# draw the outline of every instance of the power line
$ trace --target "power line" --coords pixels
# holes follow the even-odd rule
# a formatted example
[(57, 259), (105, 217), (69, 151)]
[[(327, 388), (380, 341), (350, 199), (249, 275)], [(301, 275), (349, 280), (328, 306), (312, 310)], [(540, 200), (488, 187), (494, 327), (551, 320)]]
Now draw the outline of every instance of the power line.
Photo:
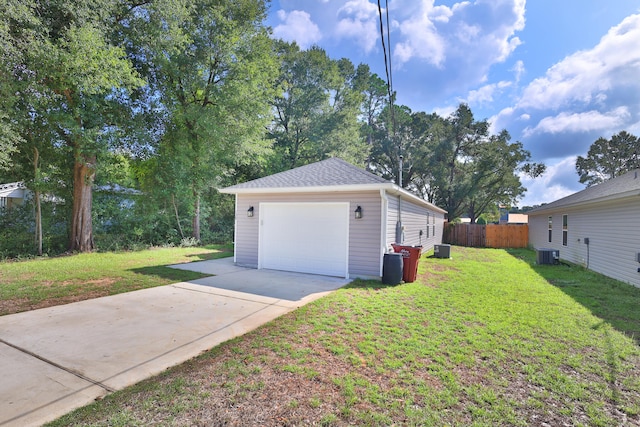
[(388, 0), (385, 0), (386, 23), (387, 29), (387, 36), (385, 42), (385, 36), (381, 4), (381, 0), (377, 0), (378, 8), (380, 32), (383, 50), (386, 76), (387, 82), (387, 90), (389, 99), (389, 103), (391, 124), (391, 131), (388, 130), (389, 136), (392, 142), (396, 140), (396, 130), (395, 109), (393, 103), (393, 85), (392, 72), (391, 53), (390, 34), (389, 15)]

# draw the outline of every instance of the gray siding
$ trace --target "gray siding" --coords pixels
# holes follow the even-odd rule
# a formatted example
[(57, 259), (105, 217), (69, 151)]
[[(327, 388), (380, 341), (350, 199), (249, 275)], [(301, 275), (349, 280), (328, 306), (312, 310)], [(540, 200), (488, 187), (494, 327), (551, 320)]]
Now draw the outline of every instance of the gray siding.
[[(401, 204), (402, 210), (401, 215), (404, 228), (404, 245), (422, 245), (425, 252), (433, 248), (434, 244), (440, 244), (442, 241), (444, 218), (444, 214), (436, 212), (405, 199), (402, 199)], [(388, 195), (388, 206), (386, 238), (386, 248), (390, 247), (392, 243), (395, 243), (395, 234), (396, 224), (398, 217), (398, 196)], [(427, 225), (427, 215), (429, 219), (429, 223)], [(420, 231), (424, 232), (420, 237)]]
[[(637, 255), (640, 251), (640, 229), (639, 224), (640, 198), (634, 197), (621, 200), (579, 207), (565, 207), (549, 213), (542, 213), (529, 216), (529, 239), (534, 248), (551, 248), (559, 250), (561, 259), (580, 265), (621, 281), (640, 287), (640, 276)], [(562, 214), (568, 215), (568, 233), (567, 246), (562, 246)], [(548, 216), (552, 216), (553, 221), (552, 243), (548, 242), (548, 231), (547, 224)], [(589, 238), (590, 245), (584, 244), (584, 238)]]
[[(258, 252), (260, 209), (260, 202), (349, 202), (351, 214), (349, 228), (349, 277), (379, 277), (381, 269), (381, 255), (383, 248), (381, 240), (381, 200), (379, 190), (361, 193), (294, 193), (272, 194), (237, 194), (236, 211), (235, 260), (238, 264), (256, 268), (258, 264)], [(359, 204), (362, 208), (364, 217), (360, 220), (354, 220), (353, 213)], [(254, 218), (248, 218), (246, 212), (250, 206), (254, 206)]]

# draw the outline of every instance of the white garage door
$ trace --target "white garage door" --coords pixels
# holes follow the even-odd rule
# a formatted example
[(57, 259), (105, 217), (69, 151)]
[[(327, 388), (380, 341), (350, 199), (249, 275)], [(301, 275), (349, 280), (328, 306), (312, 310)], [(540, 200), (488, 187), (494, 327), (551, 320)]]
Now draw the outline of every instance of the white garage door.
[(335, 276), (348, 277), (348, 243), (349, 203), (260, 203), (260, 214), (259, 268), (282, 270)]

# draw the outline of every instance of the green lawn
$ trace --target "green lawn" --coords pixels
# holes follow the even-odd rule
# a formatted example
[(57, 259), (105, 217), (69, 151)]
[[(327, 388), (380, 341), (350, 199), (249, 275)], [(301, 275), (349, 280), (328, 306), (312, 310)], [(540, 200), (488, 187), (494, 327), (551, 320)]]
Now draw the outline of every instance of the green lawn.
[(223, 257), (232, 255), (232, 250), (229, 246), (213, 245), (199, 248), (162, 248), (133, 252), (90, 253), (15, 262), (0, 262), (0, 315), (7, 314), (124, 292), (204, 277), (199, 273), (173, 269), (165, 265)]
[(451, 259), (422, 258), (418, 282), (388, 288), (374, 281), (360, 281), (280, 318), (243, 337), (232, 340), (191, 361), (63, 417), (52, 425), (311, 425), (545, 425), (619, 426), (640, 424), (640, 289), (615, 282), (576, 266), (534, 266), (534, 253), (526, 250), (511, 251), (454, 247)]

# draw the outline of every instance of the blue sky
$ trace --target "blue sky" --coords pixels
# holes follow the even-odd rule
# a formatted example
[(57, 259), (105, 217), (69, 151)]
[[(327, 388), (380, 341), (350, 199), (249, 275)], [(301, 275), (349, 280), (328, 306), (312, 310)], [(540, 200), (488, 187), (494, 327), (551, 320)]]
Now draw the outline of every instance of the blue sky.
[[(640, 136), (640, 3), (636, 0), (474, 0), (468, 1), (388, 0), (393, 80), (399, 104), (407, 105), (414, 111), (436, 112), (445, 117), (461, 102), (468, 103), (477, 119), (489, 119), (495, 133), (506, 128), (514, 140), (521, 141), (532, 154), (533, 160), (547, 164), (547, 172), (536, 180), (522, 179), (527, 191), (519, 206), (550, 202), (584, 188), (575, 171), (575, 157), (586, 154), (590, 145), (600, 136), (609, 138), (623, 129)], [(379, 33), (377, 0), (272, 0), (267, 24), (273, 28), (274, 36), (296, 42), (304, 49), (318, 44), (334, 59), (348, 57), (354, 64), (365, 63), (384, 79), (384, 60)]]

